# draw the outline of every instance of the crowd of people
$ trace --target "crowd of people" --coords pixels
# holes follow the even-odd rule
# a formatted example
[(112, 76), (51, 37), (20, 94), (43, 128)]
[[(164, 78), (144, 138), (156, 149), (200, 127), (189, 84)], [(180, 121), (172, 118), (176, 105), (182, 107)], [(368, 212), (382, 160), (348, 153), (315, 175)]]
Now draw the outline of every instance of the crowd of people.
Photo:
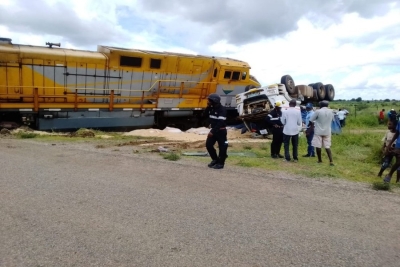
[[(315, 110), (312, 103), (307, 103), (305, 107), (305, 113), (303, 117), (301, 110), (296, 107), (297, 103), (296, 100), (291, 100), (287, 109), (282, 111), (282, 102), (276, 102), (274, 108), (266, 117), (266, 121), (272, 132), (272, 141), (270, 146), (271, 156), (274, 159), (282, 159), (286, 162), (298, 162), (299, 158), (298, 154), (299, 136), (300, 132), (304, 125), (307, 142), (307, 153), (302, 157), (314, 157), (317, 155), (318, 160), (317, 163), (322, 163), (322, 148), (324, 148), (328, 157), (330, 166), (334, 166), (331, 148), (331, 137), (332, 131), (331, 127), (335, 114), (329, 107), (329, 102), (326, 100), (319, 102), (319, 109)], [(220, 102), (220, 95), (211, 93), (208, 97), (208, 105), (205, 111), (205, 115), (209, 118), (211, 129), (207, 137), (206, 143), (206, 147), (212, 161), (207, 166), (216, 169), (223, 169), (227, 155), (228, 143), (226, 125), (226, 111)], [(384, 155), (382, 164), (378, 176), (381, 177), (383, 173), (390, 165), (394, 157), (396, 160), (389, 172), (384, 178), (384, 182), (390, 182), (392, 176), (397, 169), (397, 177), (396, 182), (400, 182), (400, 140), (399, 136), (400, 126), (396, 112), (392, 109), (388, 114), (388, 131), (384, 137), (382, 150)], [(340, 109), (336, 114), (340, 122), (340, 127), (345, 127), (348, 111), (344, 109)], [(380, 122), (385, 118), (380, 116), (386, 111), (383, 108), (379, 115)], [(218, 142), (219, 154), (213, 146)], [(284, 148), (284, 155), (281, 154), (282, 143)], [(290, 145), (292, 149), (290, 154)]]
[[(322, 163), (322, 148), (325, 148), (331, 166), (334, 166), (331, 149), (331, 124), (334, 118), (334, 114), (331, 109), (328, 109), (329, 101), (320, 101), (320, 108), (314, 112), (312, 103), (306, 104), (306, 113), (305, 120), (302, 119), (301, 109), (296, 108), (297, 103), (295, 99), (289, 102), (289, 107), (282, 113), (282, 102), (276, 102), (273, 110), (266, 116), (266, 122), (270, 127), (273, 136), (270, 149), (272, 158), (276, 159), (280, 158), (287, 162), (298, 162), (299, 158), (298, 154), (299, 134), (304, 124), (306, 128), (306, 134), (308, 146), (307, 153), (302, 157), (318, 157), (318, 163)], [(206, 140), (206, 148), (211, 158), (211, 162), (207, 166), (216, 169), (223, 169), (227, 155), (228, 142), (227, 138), (226, 121), (226, 111), (220, 102), (220, 95), (211, 93), (208, 97), (208, 104), (205, 113), (209, 120), (211, 129)], [(219, 149), (218, 154), (214, 147), (217, 142)], [(281, 154), (282, 143), (284, 148), (284, 155)], [(292, 152), (290, 154), (290, 145)], [(343, 114), (347, 115), (349, 112)]]
[[(303, 124), (305, 127), (305, 133), (307, 140), (307, 153), (302, 157), (314, 157), (317, 153), (318, 163), (322, 163), (322, 149), (324, 147), (328, 156), (330, 165), (334, 166), (331, 149), (331, 126), (334, 116), (332, 110), (328, 108), (329, 101), (320, 101), (320, 108), (314, 112), (312, 103), (308, 103), (306, 106), (306, 115), (304, 121), (302, 118), (301, 111), (296, 108), (296, 101), (292, 99), (289, 103), (289, 107), (282, 113), (280, 102), (275, 103), (274, 110), (269, 113), (266, 119), (272, 130), (273, 138), (271, 144), (271, 158), (282, 158), (287, 162), (299, 162), (298, 154), (299, 134)], [(280, 154), (282, 143), (284, 148), (284, 155)], [(292, 149), (292, 154), (290, 154), (290, 145)]]

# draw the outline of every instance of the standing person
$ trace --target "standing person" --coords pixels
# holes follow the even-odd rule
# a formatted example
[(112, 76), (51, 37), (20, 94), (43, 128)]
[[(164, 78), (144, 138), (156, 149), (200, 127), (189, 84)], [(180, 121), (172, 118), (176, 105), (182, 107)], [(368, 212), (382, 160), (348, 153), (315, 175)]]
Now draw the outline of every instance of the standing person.
[[(389, 144), (386, 147), (387, 152), (391, 152), (395, 155), (396, 160), (395, 164), (392, 165), (392, 167), (387, 175), (385, 176), (384, 181), (385, 183), (389, 183), (391, 179), (394, 172), (399, 169), (400, 165), (400, 137), (399, 139), (400, 131), (400, 122), (397, 122), (396, 131), (396, 132)], [(400, 177), (399, 176), (399, 172), (397, 178), (396, 182), (399, 182)], [(395, 142), (395, 146), (396, 147), (392, 148), (392, 144), (394, 144)]]
[(319, 103), (320, 109), (315, 111), (315, 113), (311, 116), (310, 120), (314, 125), (314, 136), (312, 141), (312, 145), (316, 148), (318, 159), (318, 163), (322, 163), (321, 147), (324, 147), (327, 153), (331, 166), (334, 166), (331, 149), (330, 150), (331, 144), (331, 125), (334, 118), (333, 110), (329, 109), (328, 110), (329, 102), (325, 100)]
[(349, 110), (348, 112), (345, 108), (344, 110), (343, 108), (344, 114), (343, 126), (340, 127), (345, 127), (346, 123), (347, 114), (348, 116), (349, 114)]
[[(205, 112), (209, 117), (211, 128), (206, 140), (206, 147), (209, 154), (212, 160), (208, 165), (208, 167), (216, 169), (223, 169), (227, 155), (227, 150), (228, 146), (226, 124), (226, 109), (221, 105), (220, 100), (220, 95), (213, 93), (208, 96), (208, 103)], [(220, 155), (217, 155), (216, 150), (214, 146), (217, 141)]]
[(300, 110), (295, 108), (296, 106), (296, 100), (292, 99), (289, 103), (289, 108), (282, 113), (281, 121), (284, 127), (283, 130), (283, 141), (285, 153), (285, 161), (290, 161), (291, 159), (289, 151), (289, 145), (290, 139), (292, 143), (293, 157), (293, 161), (296, 162), (298, 161), (298, 140), (299, 128), (302, 124), (301, 114)]
[(345, 111), (341, 109), (339, 109), (338, 113), (337, 111), (338, 120), (339, 118), (341, 128), (343, 128), (345, 124)]
[(383, 145), (382, 150), (384, 154), (384, 157), (383, 162), (381, 166), (381, 168), (378, 174), (378, 177), (381, 177), (382, 174), (386, 168), (388, 168), (394, 156), (393, 152), (392, 151), (390, 152), (386, 149), (392, 140), (396, 132), (396, 129), (394, 124), (392, 121), (388, 121), (388, 130), (384, 137), (383, 141)]
[(385, 113), (384, 115), (385, 109), (382, 109), (379, 113), (379, 124), (383, 124), (385, 115)]
[(271, 144), (271, 157), (274, 158), (282, 158), (284, 157), (280, 154), (280, 150), (283, 142), (283, 126), (281, 120), (280, 120), (282, 116), (281, 105), (281, 101), (276, 101), (274, 109), (267, 115), (266, 120), (271, 129), (273, 136), (273, 138)]
[(315, 152), (314, 148), (311, 143), (314, 135), (314, 127), (310, 121), (311, 116), (314, 114), (313, 107), (312, 103), (307, 103), (306, 108), (306, 116), (305, 121), (306, 129), (305, 133), (307, 140), (308, 147), (307, 148), (307, 154), (306, 154), (302, 157), (315, 157)]
[(397, 123), (397, 114), (395, 110), (393, 109), (391, 109), (388, 113), (388, 118), (389, 120), (394, 122)]

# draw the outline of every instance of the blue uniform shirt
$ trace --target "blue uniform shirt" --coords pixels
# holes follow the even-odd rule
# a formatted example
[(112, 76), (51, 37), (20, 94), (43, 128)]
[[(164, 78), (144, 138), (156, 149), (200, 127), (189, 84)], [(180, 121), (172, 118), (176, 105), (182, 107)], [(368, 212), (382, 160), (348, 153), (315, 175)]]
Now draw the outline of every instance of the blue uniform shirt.
[(308, 111), (307, 112), (305, 122), (306, 127), (309, 128), (309, 122), (311, 117), (314, 113), (314, 111), (312, 110)]

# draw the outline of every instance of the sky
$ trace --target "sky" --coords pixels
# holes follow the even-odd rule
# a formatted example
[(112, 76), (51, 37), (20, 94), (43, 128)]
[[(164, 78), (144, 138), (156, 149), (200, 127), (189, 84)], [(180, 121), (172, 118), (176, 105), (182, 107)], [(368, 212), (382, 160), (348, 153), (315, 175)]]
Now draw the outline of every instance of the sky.
[(251, 67), (251, 72), (263, 85), (267, 85), (280, 82), (281, 76), (288, 74), (292, 76), (296, 84), (307, 84), (319, 82), (335, 86), (336, 95), (335, 99), (348, 99), (360, 97), (364, 100), (389, 99), (400, 99), (400, 0), (394, 0), (211, 0), (0, 0), (0, 37), (11, 38), (15, 44), (43, 45), (47, 42), (61, 43), (62, 47), (89, 50), (96, 50), (98, 45), (114, 46), (137, 49), (186, 53), (235, 58), (248, 62)]

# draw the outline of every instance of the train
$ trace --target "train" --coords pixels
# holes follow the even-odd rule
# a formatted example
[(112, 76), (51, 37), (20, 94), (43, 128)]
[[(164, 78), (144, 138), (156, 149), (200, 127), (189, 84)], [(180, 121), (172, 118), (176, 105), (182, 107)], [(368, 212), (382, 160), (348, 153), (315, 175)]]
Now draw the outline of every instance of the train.
[(18, 125), (25, 125), (40, 130), (64, 130), (84, 128), (145, 128), (173, 126), (183, 129), (201, 126), (204, 122), (202, 114), (207, 105), (207, 96), (213, 92), (221, 96), (221, 104), (226, 107), (230, 119), (234, 120), (238, 115), (236, 107), (236, 95), (261, 86), (259, 82), (250, 72), (251, 67), (248, 63), (240, 60), (229, 58), (168, 52), (162, 52), (98, 45), (96, 51), (91, 51), (61, 48), (59, 43), (48, 43), (44, 46), (14, 44), (10, 38), (0, 38), (0, 127), (12, 122)]

